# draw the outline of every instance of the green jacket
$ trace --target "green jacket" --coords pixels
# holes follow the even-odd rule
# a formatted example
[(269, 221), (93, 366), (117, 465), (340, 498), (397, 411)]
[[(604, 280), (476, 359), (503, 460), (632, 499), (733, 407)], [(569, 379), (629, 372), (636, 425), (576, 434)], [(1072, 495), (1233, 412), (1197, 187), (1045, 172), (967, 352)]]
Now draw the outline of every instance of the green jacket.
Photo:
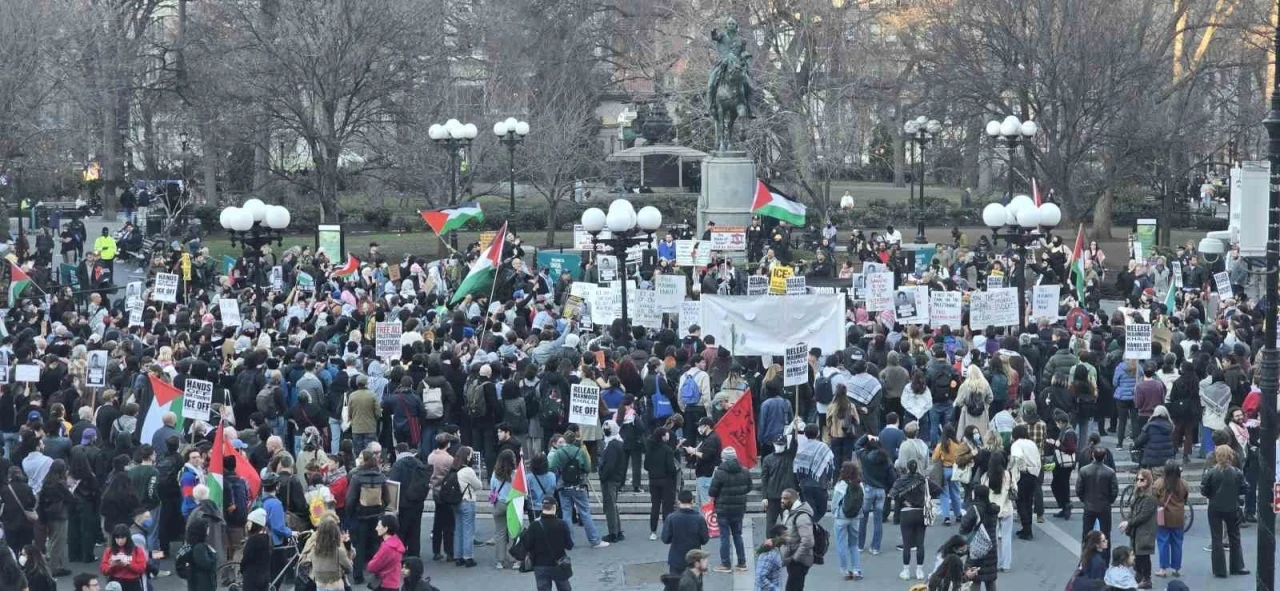
[(548, 458), (549, 468), (554, 472), (559, 472), (564, 465), (566, 465), (571, 458), (576, 458), (580, 462), (584, 473), (590, 473), (592, 469), (591, 458), (578, 444), (567, 444), (552, 451)]

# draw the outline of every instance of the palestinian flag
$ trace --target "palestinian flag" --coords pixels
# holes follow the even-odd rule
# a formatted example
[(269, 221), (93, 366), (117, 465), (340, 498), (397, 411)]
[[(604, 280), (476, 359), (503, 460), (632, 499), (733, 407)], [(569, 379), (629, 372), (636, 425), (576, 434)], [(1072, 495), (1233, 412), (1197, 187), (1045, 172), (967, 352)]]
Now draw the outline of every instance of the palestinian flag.
[[(180, 432), (184, 432), (183, 405), (183, 392), (171, 384), (162, 380), (153, 374), (149, 379), (153, 394), (151, 404), (146, 413), (142, 427), (141, 438), (142, 443), (150, 443), (154, 435), (163, 425), (163, 417), (166, 412), (174, 412), (177, 416), (177, 421), (174, 428)], [(110, 434), (99, 436), (109, 439)]]
[(762, 181), (758, 179), (752, 210), (753, 215), (760, 215), (777, 219), (797, 227), (805, 225), (806, 206), (788, 198)]
[(23, 291), (32, 283), (28, 274), (10, 260), (11, 270), (11, 282), (8, 293), (8, 302), (11, 307), (15, 307)]
[(491, 287), (496, 278), (497, 272), (500, 264), (507, 231), (507, 224), (504, 223), (483, 255), (474, 262), (465, 278), (461, 282), (449, 304), (451, 306), (461, 301), (465, 296), (475, 293), (480, 293)]
[(506, 510), (507, 526), (511, 539), (515, 539), (523, 529), (525, 502), (528, 492), (528, 485), (522, 460), (518, 459), (516, 463), (516, 467), (512, 477), (512, 481), (505, 499), (507, 504)]
[(443, 235), (451, 231), (461, 228), (472, 220), (483, 221), (484, 217), (478, 202), (473, 201), (456, 207), (433, 211), (424, 211), (420, 213), (425, 222), (438, 234)]
[(1032, 190), (1033, 198), (1034, 203), (1037, 208), (1042, 205), (1042, 200), (1041, 196), (1036, 179), (1032, 178), (1031, 182), (1032, 186)]
[(342, 267), (332, 271), (331, 275), (338, 277), (346, 277), (355, 274), (359, 268), (359, 260), (353, 255), (349, 254), (346, 264)]
[(224, 507), (223, 469), (224, 447), (226, 443), (224, 439), (224, 422), (220, 421), (217, 428), (210, 453), (210, 460), (207, 468), (208, 478), (204, 481), (209, 490), (209, 498), (219, 507)]
[(1172, 315), (1176, 307), (1176, 295), (1177, 289), (1172, 286), (1171, 285), (1167, 292), (1164, 302), (1167, 315)]
[(1085, 299), (1085, 280), (1084, 259), (1083, 255), (1084, 249), (1084, 242), (1083, 227), (1081, 223), (1079, 227), (1077, 236), (1069, 264), (1070, 273), (1073, 275), (1073, 281), (1077, 296), (1077, 301), (1082, 305)]
[(261, 487), (261, 478), (243, 452), (235, 448), (232, 443), (224, 438), (225, 423), (220, 421), (210, 453), (210, 465), (208, 469), (209, 478), (205, 479), (210, 491), (210, 496), (219, 506), (223, 506), (224, 492), (224, 461), (227, 456), (236, 458), (236, 475), (246, 482), (250, 502), (257, 497)]

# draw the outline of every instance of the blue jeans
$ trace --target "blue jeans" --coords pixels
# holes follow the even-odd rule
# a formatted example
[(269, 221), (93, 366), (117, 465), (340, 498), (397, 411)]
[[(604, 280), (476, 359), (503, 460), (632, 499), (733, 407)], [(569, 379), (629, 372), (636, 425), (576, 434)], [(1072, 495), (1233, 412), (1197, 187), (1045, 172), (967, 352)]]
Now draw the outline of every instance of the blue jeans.
[[(835, 543), (838, 551), (840, 568), (841, 572), (861, 574), (861, 567), (859, 547), (861, 537), (859, 519), (839, 519), (835, 519)], [(866, 506), (866, 501), (864, 497), (864, 511)], [(881, 523), (877, 520), (877, 525)]]
[(535, 566), (534, 569), (536, 591), (551, 591), (553, 582), (557, 591), (571, 591), (572, 587), (569, 579), (562, 579), (557, 576), (558, 568), (551, 566)]
[(702, 505), (706, 503), (709, 498), (709, 492), (712, 479), (711, 477), (696, 477), (696, 502), (697, 504), (695, 508), (701, 510)]
[(1181, 527), (1172, 528), (1157, 526), (1157, 541), (1159, 568), (1163, 570), (1182, 570), (1182, 555), (1184, 532)]
[(737, 553), (738, 565), (747, 565), (742, 534), (744, 513), (740, 512), (725, 512), (717, 511), (720, 534), (720, 557), (721, 565), (727, 567), (732, 566), (730, 545), (731, 537), (733, 546)]
[(14, 432), (13, 433), (7, 432), (2, 433), (5, 458), (11, 458), (11, 452), (14, 446), (18, 444), (20, 440), (18, 433)]
[(953, 515), (956, 519), (960, 519), (963, 515), (960, 489), (957, 483), (951, 480), (954, 468), (952, 467), (944, 467), (943, 472), (944, 485), (940, 499), (942, 517), (947, 518)]
[(361, 434), (353, 433), (353, 453), (358, 457), (361, 452), (367, 448), (370, 443), (377, 441), (377, 434), (376, 433)]
[(147, 541), (148, 549), (152, 551), (159, 550), (165, 550), (168, 555), (167, 548), (161, 548), (159, 542), (159, 535), (160, 525), (162, 521), (161, 516), (164, 505), (163, 503), (151, 510), (151, 518), (149, 522), (144, 525), (144, 530), (147, 531)]
[(1209, 428), (1201, 424), (1200, 429), (1201, 453), (1200, 457), (1205, 458), (1211, 457), (1215, 448), (1212, 438), (1213, 431)]
[[(568, 523), (572, 523), (572, 512), (576, 512), (579, 516), (587, 535), (588, 544), (593, 547), (602, 542), (591, 516), (589, 504), (589, 495), (587, 489), (565, 488), (560, 491), (561, 503), (564, 519)], [(573, 527), (570, 527), (570, 535), (572, 539)]]
[(472, 501), (463, 501), (454, 511), (455, 528), (454, 533), (454, 559), (474, 559), (474, 546), (476, 519), (476, 503)]
[(927, 440), (930, 448), (934, 447), (940, 438), (944, 426), (951, 413), (953, 406), (951, 403), (938, 403), (933, 405), (928, 414), (928, 430), (924, 431), (922, 426), (922, 433), (927, 433)]
[(878, 553), (881, 548), (883, 529), (883, 511), (887, 492), (883, 489), (863, 485), (864, 498), (860, 520), (860, 524), (856, 529), (859, 534), (859, 544), (860, 548), (866, 549), (866, 536), (860, 533), (867, 531), (869, 519), (872, 525), (871, 550)]
[(420, 457), (425, 457), (431, 453), (435, 447), (435, 439), (437, 432), (436, 427), (423, 425), (421, 431), (421, 437), (419, 447)]
[(341, 429), (341, 420), (329, 419), (329, 427), (331, 443), (331, 453), (336, 455), (339, 450), (342, 432)]

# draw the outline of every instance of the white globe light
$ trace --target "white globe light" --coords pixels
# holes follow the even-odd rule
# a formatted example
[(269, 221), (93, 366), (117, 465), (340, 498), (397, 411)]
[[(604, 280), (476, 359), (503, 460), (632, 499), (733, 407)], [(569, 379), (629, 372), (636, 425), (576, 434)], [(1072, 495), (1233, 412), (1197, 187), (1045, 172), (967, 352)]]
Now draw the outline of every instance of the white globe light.
[(468, 123), (463, 126), (463, 137), (467, 139), (475, 139), (478, 135), (478, 130), (477, 126), (471, 123)]
[(635, 227), (636, 219), (636, 214), (625, 208), (610, 209), (612, 210), (606, 216), (606, 224), (612, 232), (626, 232)]
[(606, 226), (606, 216), (605, 212), (598, 208), (589, 208), (582, 213), (581, 222), (587, 232), (599, 232)]
[(221, 211), (219, 219), (220, 226), (224, 229), (231, 229), (231, 221), (235, 215), (235, 211), (239, 209), (235, 207), (227, 207)]
[(247, 211), (252, 217), (253, 221), (260, 222), (264, 219), (266, 212), (266, 204), (259, 199), (254, 198), (246, 201), (243, 206), (243, 209)]
[(493, 128), (493, 132), (495, 136), (501, 137), (507, 135), (509, 130), (508, 125), (504, 122), (499, 122), (494, 124)]
[(1011, 137), (1017, 135), (1020, 130), (1021, 123), (1017, 117), (1013, 116), (1007, 116), (1001, 124), (1000, 129), (1000, 134), (1006, 137)]
[(523, 121), (519, 121), (516, 125), (515, 130), (516, 134), (522, 136), (528, 135), (530, 131), (530, 126), (527, 122)]
[(430, 139), (435, 140), (441, 140), (448, 137), (448, 130), (442, 125), (438, 124), (434, 124), (429, 127), (428, 134)]
[(618, 199), (611, 202), (609, 206), (607, 211), (611, 213), (623, 207), (626, 201), (622, 199)]
[(250, 230), (254, 223), (253, 215), (248, 211), (242, 208), (237, 208), (233, 216), (230, 220), (231, 224), (231, 229), (240, 232), (244, 232)]
[(280, 230), (287, 228), (291, 220), (291, 214), (287, 208), (279, 206), (269, 206), (265, 218), (266, 223), (270, 228)]
[(1001, 124), (997, 121), (993, 120), (988, 122), (986, 126), (986, 132), (988, 136), (994, 138), (1000, 136), (1000, 132)]
[(928, 122), (928, 118), (926, 116), (922, 115), (917, 117), (915, 121), (917, 122), (917, 124), (922, 126), (926, 124)]
[(513, 117), (508, 117), (504, 122), (507, 128), (511, 130), (514, 130), (519, 121)]
[(1056, 227), (1060, 224), (1062, 217), (1061, 210), (1056, 204), (1050, 203), (1043, 203), (1039, 209), (1039, 225), (1048, 228), (1052, 228)]
[(452, 129), (461, 126), (461, 122), (459, 120), (450, 118), (452, 119), (448, 119), (444, 125), (447, 128)]
[(1035, 204), (1033, 199), (1026, 195), (1022, 194), (1013, 197), (1010, 202), (1009, 206), (1015, 206), (1019, 212), (1024, 209), (1035, 209)]
[(919, 125), (916, 121), (912, 120), (907, 122), (904, 126), (904, 131), (909, 135), (913, 135), (917, 133), (919, 129)]
[(662, 222), (662, 216), (660, 211), (654, 206), (645, 206), (638, 211), (637, 218), (638, 225), (642, 230), (653, 231), (659, 228)]
[(1033, 137), (1038, 132), (1038, 125), (1033, 121), (1026, 121), (1021, 124), (1020, 128), (1021, 134), (1025, 137)]
[(937, 134), (942, 128), (942, 124), (936, 120), (930, 120), (926, 125), (926, 129), (929, 133), (933, 134)]
[(982, 216), (984, 224), (991, 228), (998, 228), (1005, 225), (1007, 220), (1007, 215), (1004, 206), (998, 203), (989, 203), (983, 210)]
[(1017, 215), (1018, 225), (1024, 228), (1036, 228), (1039, 224), (1040, 218), (1040, 214), (1039, 210), (1033, 207), (1025, 207), (1018, 210)]

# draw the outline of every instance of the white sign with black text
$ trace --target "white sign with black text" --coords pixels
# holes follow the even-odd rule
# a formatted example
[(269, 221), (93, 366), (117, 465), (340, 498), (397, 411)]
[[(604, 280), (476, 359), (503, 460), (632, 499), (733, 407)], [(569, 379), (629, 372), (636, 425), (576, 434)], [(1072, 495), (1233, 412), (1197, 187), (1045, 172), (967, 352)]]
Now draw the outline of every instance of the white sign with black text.
[(581, 425), (588, 425), (595, 426), (599, 424), (599, 414), (600, 392), (599, 387), (593, 384), (575, 384), (571, 386), (569, 405), (569, 422)]
[(1150, 324), (1134, 322), (1127, 322), (1125, 326), (1125, 342), (1124, 359), (1150, 359), (1152, 355), (1152, 328)]
[(668, 274), (659, 276), (656, 281), (657, 303), (660, 313), (678, 313), (686, 295), (686, 278), (682, 275)]
[(876, 272), (863, 275), (866, 279), (867, 292), (866, 297), (866, 309), (871, 312), (894, 309), (895, 287), (894, 274), (890, 272)]
[(224, 326), (242, 326), (242, 321), (238, 301), (232, 298), (221, 298), (219, 301), (219, 308)]
[(1229, 298), (1233, 298), (1233, 289), (1227, 272), (1214, 273), (1214, 280), (1220, 297), (1224, 299)]
[(179, 278), (178, 274), (164, 273), (157, 273), (155, 280), (155, 285), (151, 295), (154, 301), (173, 303), (177, 303), (177, 297)]
[(383, 360), (399, 359), (401, 354), (401, 346), (402, 324), (398, 322), (377, 322), (375, 326), (375, 355)]
[(788, 387), (793, 386), (798, 386), (804, 384), (808, 381), (807, 359), (808, 351), (808, 346), (804, 343), (800, 343), (796, 345), (785, 349), (784, 366), (784, 386)]
[(1059, 304), (1061, 296), (1061, 284), (1052, 285), (1035, 285), (1033, 291), (1033, 307), (1032, 312), (1034, 321), (1045, 320), (1055, 322), (1058, 318)]
[(786, 295), (802, 295), (807, 293), (806, 284), (806, 280), (804, 276), (794, 276), (786, 278)]
[(962, 292), (956, 291), (931, 291), (929, 295), (930, 303), (930, 327), (937, 328), (947, 326), (954, 330), (959, 329), (962, 325)]
[(210, 417), (213, 388), (213, 382), (189, 378), (185, 381), (183, 393), (182, 416), (184, 420), (197, 420), (208, 421)]
[(755, 296), (758, 295), (768, 295), (769, 277), (757, 275), (748, 276), (747, 287), (747, 295)]
[(683, 337), (689, 334), (690, 327), (697, 325), (701, 322), (701, 301), (693, 300), (686, 300), (682, 302), (679, 317), (679, 335)]
[(101, 388), (105, 387), (107, 370), (109, 359), (109, 355), (107, 351), (103, 350), (95, 350), (88, 353), (86, 372), (86, 386), (94, 388)]
[(1016, 326), (1019, 322), (1017, 288), (999, 288), (972, 292), (970, 300), (970, 326), (972, 330), (977, 331), (985, 330), (987, 326)]

